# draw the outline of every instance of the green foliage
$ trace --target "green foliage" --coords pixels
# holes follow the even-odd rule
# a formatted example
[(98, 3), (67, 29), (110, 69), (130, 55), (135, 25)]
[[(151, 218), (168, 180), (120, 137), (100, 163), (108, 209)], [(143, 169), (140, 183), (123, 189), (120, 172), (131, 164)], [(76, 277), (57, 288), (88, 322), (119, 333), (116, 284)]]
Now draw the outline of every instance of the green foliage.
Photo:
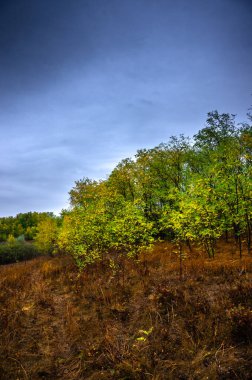
[(236, 138), (238, 130), (235, 125), (235, 115), (226, 114), (226, 113), (220, 115), (217, 111), (213, 111), (208, 113), (207, 123), (206, 127), (199, 131), (194, 137), (196, 146), (201, 148), (214, 149), (218, 148), (222, 143), (226, 144), (228, 138)]
[(134, 159), (126, 158), (117, 165), (106, 181), (97, 181), (86, 178), (76, 181), (73, 189), (69, 192), (71, 209), (62, 211), (61, 219), (57, 219), (50, 213), (33, 213), (19, 214), (14, 218), (0, 218), (0, 241), (15, 245), (17, 236), (24, 236), (27, 241), (35, 238), (36, 246), (40, 252), (52, 254), (58, 250), (68, 252), (75, 258), (77, 265), (81, 268), (108, 257), (112, 271), (116, 270), (117, 264), (115, 258), (127, 257), (137, 259), (140, 252), (151, 247), (156, 238), (172, 239), (178, 245), (181, 264), (183, 257), (183, 244), (193, 242), (202, 245), (209, 257), (214, 257), (216, 241), (223, 235), (232, 235), (242, 254), (242, 245), (246, 244), (248, 252), (251, 252), (252, 210), (252, 127), (248, 124), (236, 125), (234, 115), (215, 112), (209, 112), (205, 127), (196, 134), (193, 142), (183, 135), (171, 137), (167, 143), (163, 143), (154, 148), (138, 150)]
[(142, 335), (141, 336), (136, 338), (136, 341), (141, 342), (145, 342), (150, 334), (152, 333), (153, 329), (153, 327), (152, 327), (148, 330), (139, 330), (138, 333)]
[[(106, 253), (113, 252), (119, 256), (138, 257), (139, 252), (151, 246), (157, 236), (173, 239), (178, 244), (181, 261), (183, 257), (182, 245), (191, 241), (202, 244), (209, 257), (214, 257), (216, 241), (225, 233), (233, 233), (241, 248), (242, 240), (245, 236), (249, 252), (251, 244), (251, 195), (252, 191), (251, 184), (252, 131), (250, 125), (236, 126), (234, 114), (219, 114), (215, 111), (208, 114), (206, 126), (194, 136), (194, 143), (190, 143), (189, 139), (182, 135), (178, 137), (172, 136), (168, 142), (151, 149), (143, 149), (138, 151), (134, 159), (124, 159), (118, 164), (106, 181), (93, 181), (87, 178), (76, 182), (70, 193), (71, 210), (64, 212), (64, 221), (59, 236), (58, 244), (60, 248), (72, 254), (81, 268), (102, 258)], [(116, 263), (112, 258), (110, 262), (113, 267)]]
[(134, 201), (137, 194), (136, 193), (135, 167), (135, 162), (128, 158), (121, 161), (112, 172), (108, 180), (110, 187), (114, 188), (118, 194), (122, 196), (125, 201)]
[(99, 207), (96, 209), (89, 207), (87, 210), (82, 207), (76, 207), (70, 214), (65, 216), (63, 221), (63, 225), (60, 232), (58, 242), (59, 248), (70, 253), (76, 261), (77, 265), (81, 268), (93, 263), (101, 258), (104, 253), (108, 248), (109, 242), (106, 229), (107, 225), (107, 216), (103, 208)]
[(37, 213), (39, 212), (29, 212), (27, 213), (22, 213), (18, 214), (14, 217), (4, 217), (0, 218), (0, 242), (4, 242), (7, 241), (8, 235), (12, 235), (16, 238), (19, 236), (24, 235), (26, 240), (33, 240), (37, 232), (37, 226), (40, 221), (46, 218), (54, 218), (53, 213), (47, 212)]
[(0, 265), (13, 263), (25, 260), (28, 260), (38, 256), (38, 251), (34, 245), (33, 244), (15, 241), (10, 242), (12, 243), (1, 243), (0, 246)]
[(139, 253), (143, 250), (149, 249), (154, 240), (154, 236), (155, 230), (152, 223), (147, 220), (144, 214), (143, 209), (140, 204), (128, 202), (122, 202), (118, 210), (110, 223), (109, 228), (111, 243), (111, 248), (115, 248), (118, 252), (124, 254), (126, 253), (128, 257), (137, 258)]
[(70, 253), (75, 258), (77, 265), (81, 268), (96, 261), (101, 259), (106, 252), (110, 248), (109, 230), (108, 226), (117, 203), (115, 193), (109, 188), (105, 182), (95, 183), (88, 182), (89, 192), (84, 186), (84, 192), (77, 197), (81, 201), (68, 213), (66, 213), (63, 219), (63, 224), (59, 235), (58, 244), (60, 249)]
[(9, 244), (10, 246), (14, 244), (15, 244), (16, 240), (13, 235), (10, 234), (7, 239), (8, 246)]
[[(152, 223), (147, 221), (144, 215), (143, 209), (139, 203), (129, 201), (112, 186), (110, 181), (106, 182), (104, 181), (99, 183), (88, 183), (89, 191), (85, 191), (77, 198), (81, 199), (81, 204), (77, 205), (68, 213), (64, 217), (63, 224), (59, 235), (58, 244), (60, 249), (69, 252), (75, 259), (77, 265), (81, 268), (103, 259), (104, 255), (114, 249), (119, 254), (124, 254), (130, 257), (136, 257), (141, 250), (149, 246), (153, 241), (153, 233), (154, 231)], [(91, 190), (92, 185), (94, 191)]]
[[(42, 212), (44, 213), (30, 212), (22, 214), (22, 212), (15, 217), (6, 217), (0, 218), (0, 256), (1, 254), (0, 263), (9, 263), (28, 259), (37, 256), (39, 252), (50, 253), (54, 250), (54, 245), (56, 245), (57, 236), (55, 234), (56, 228), (55, 224), (57, 219), (52, 213)], [(26, 244), (26, 241), (34, 240), (36, 235), (36, 246), (32, 244)]]
[(54, 254), (57, 246), (58, 226), (57, 225), (57, 220), (54, 218), (49, 218), (49, 217), (43, 220), (42, 220), (38, 223), (37, 230), (38, 231), (35, 237), (35, 244), (40, 253), (47, 254)]

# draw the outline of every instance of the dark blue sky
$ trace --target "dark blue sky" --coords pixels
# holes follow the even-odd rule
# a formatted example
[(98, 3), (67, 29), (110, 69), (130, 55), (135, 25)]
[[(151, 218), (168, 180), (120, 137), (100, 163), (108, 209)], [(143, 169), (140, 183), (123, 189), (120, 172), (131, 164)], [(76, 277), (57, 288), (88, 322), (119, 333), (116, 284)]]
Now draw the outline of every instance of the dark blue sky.
[(252, 1), (246, 0), (107, 0), (1, 0), (0, 5), (0, 122), (1, 134), (0, 179), (0, 216), (13, 215), (19, 212), (34, 211), (58, 211), (67, 205), (69, 190), (74, 186), (74, 181), (86, 176), (95, 179), (104, 178), (122, 158), (133, 156), (138, 148), (151, 147), (168, 140), (171, 135), (183, 133), (191, 136), (204, 126), (207, 112), (214, 110), (238, 114), (238, 121), (245, 121), (247, 110), (251, 104), (252, 82)]

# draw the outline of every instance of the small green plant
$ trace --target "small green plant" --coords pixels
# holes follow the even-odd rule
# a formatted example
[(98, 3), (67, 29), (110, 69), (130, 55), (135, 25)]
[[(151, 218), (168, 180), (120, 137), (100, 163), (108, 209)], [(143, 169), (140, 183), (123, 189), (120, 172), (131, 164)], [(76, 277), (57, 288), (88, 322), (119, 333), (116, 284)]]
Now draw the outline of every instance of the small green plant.
[(153, 329), (153, 327), (152, 327), (148, 330), (139, 330), (138, 333), (142, 335), (141, 336), (136, 338), (137, 341), (143, 342), (147, 340), (148, 336), (152, 333)]

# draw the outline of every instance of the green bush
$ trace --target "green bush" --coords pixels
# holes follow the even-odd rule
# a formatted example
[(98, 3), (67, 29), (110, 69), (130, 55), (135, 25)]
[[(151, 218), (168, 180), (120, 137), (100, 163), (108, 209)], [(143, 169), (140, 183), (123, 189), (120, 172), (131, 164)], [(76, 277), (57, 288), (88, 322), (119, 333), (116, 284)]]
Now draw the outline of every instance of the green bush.
[(16, 243), (9, 244), (4, 243), (0, 244), (0, 265), (13, 263), (34, 258), (34, 257), (38, 256), (38, 251), (34, 245), (22, 242), (14, 242)]

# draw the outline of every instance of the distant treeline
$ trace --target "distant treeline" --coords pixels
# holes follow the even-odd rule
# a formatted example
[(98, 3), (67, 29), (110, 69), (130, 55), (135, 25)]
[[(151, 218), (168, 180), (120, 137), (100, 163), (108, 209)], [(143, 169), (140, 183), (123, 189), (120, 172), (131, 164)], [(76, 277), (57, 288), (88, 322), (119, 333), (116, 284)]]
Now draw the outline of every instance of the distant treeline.
[(53, 213), (49, 212), (41, 212), (43, 213), (35, 212), (28, 212), (26, 213), (20, 213), (15, 216), (5, 217), (0, 217), (0, 242), (6, 242), (10, 236), (12, 236), (21, 240), (25, 239), (26, 240), (33, 240), (36, 236), (38, 224), (43, 220), (49, 218), (54, 217)]
[(30, 259), (37, 256), (42, 252), (36, 241), (36, 237), (41, 227), (39, 226), (49, 220), (59, 220), (50, 212), (44, 212), (40, 213), (36, 212), (30, 212), (26, 213), (21, 213), (14, 217), (0, 217), (0, 264), (8, 264)]

